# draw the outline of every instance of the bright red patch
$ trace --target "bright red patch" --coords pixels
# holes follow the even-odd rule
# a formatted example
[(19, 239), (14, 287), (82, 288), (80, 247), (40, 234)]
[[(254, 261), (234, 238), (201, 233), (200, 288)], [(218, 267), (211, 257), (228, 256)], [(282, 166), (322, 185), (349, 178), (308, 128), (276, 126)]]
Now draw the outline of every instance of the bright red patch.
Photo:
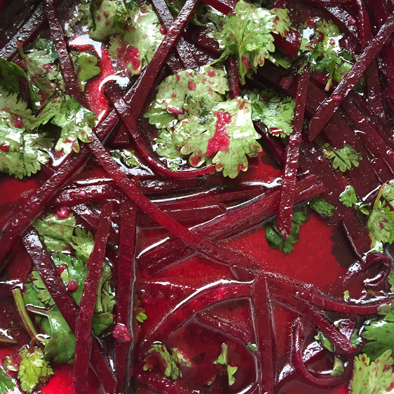
[(214, 135), (209, 141), (206, 156), (208, 157), (215, 153), (219, 151), (229, 151), (229, 143), (230, 137), (227, 133), (227, 128), (231, 121), (231, 115), (223, 111), (218, 111), (220, 112), (215, 112), (216, 117), (217, 115), (216, 130)]

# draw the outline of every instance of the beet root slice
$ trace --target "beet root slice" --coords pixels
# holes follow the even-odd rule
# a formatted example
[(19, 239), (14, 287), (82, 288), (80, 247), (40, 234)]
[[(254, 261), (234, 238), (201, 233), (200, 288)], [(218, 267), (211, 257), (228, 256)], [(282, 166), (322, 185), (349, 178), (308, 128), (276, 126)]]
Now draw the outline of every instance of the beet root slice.
[(394, 13), (387, 20), (378, 33), (365, 49), (357, 61), (347, 75), (343, 77), (343, 78), (331, 95), (323, 101), (311, 120), (309, 127), (309, 141), (313, 141), (316, 137), (326, 125), (332, 117), (348, 94), (357, 84), (361, 77), (376, 58), (383, 47), (393, 34), (394, 30)]
[(298, 168), (299, 149), (302, 141), (302, 129), (306, 103), (307, 98), (310, 70), (309, 64), (302, 71), (298, 77), (295, 100), (296, 104), (294, 118), (292, 125), (293, 130), (291, 135), (289, 136), (286, 148), (286, 159), (281, 188), (279, 207), (276, 222), (276, 226), (285, 239), (289, 237), (292, 227), (292, 216), (295, 193), (296, 179)]
[(229, 57), (226, 66), (229, 85), (230, 90), (229, 93), (229, 97), (230, 99), (234, 99), (240, 95), (239, 77), (237, 64), (237, 60), (233, 57)]
[(94, 237), (94, 248), (89, 257), (87, 262), (88, 270), (83, 291), (77, 322), (76, 344), (74, 362), (74, 375), (73, 384), (75, 394), (89, 394), (88, 375), (89, 363), (90, 359), (91, 335), (91, 327), (95, 304), (98, 286), (102, 271), (102, 266), (104, 262), (107, 243), (111, 219), (112, 208), (112, 204), (108, 203), (103, 207), (100, 217), (99, 227)]
[(115, 373), (118, 381), (117, 392), (122, 393), (129, 383), (128, 364), (128, 358), (134, 343), (132, 324), (131, 321), (133, 308), (135, 273), (134, 255), (136, 224), (136, 209), (133, 203), (126, 197), (124, 197), (121, 206), (121, 220), (120, 233), (117, 294), (122, 296), (117, 298), (117, 316), (116, 323), (122, 325), (127, 329), (130, 341), (125, 341), (120, 338), (116, 338), (115, 351)]
[[(42, 245), (38, 235), (35, 229), (31, 228), (23, 238), (23, 243), (27, 252), (54, 301), (72, 331), (75, 335), (77, 321), (78, 309), (73, 299), (69, 293), (45, 251)], [(92, 342), (92, 355), (91, 362), (105, 389), (109, 394), (114, 394), (116, 387), (116, 379), (110, 367), (101, 351), (98, 341), (95, 338)]]

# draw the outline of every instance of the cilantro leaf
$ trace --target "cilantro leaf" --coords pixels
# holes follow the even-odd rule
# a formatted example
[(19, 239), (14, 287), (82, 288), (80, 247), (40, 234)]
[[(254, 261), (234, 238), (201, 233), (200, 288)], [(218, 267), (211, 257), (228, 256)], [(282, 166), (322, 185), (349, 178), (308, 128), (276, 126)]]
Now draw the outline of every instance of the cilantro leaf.
[(384, 186), (382, 195), (387, 202), (392, 205), (394, 205), (394, 180), (391, 180), (386, 184)]
[(355, 357), (354, 364), (354, 369), (353, 376), (350, 382), (351, 390), (351, 394), (378, 394), (387, 392), (394, 382), (394, 373), (391, 367), (394, 363), (394, 359), (390, 357), (392, 353), (389, 349), (379, 358), (375, 362), (371, 362), (370, 358), (364, 354)]
[(22, 359), (20, 365), (18, 373), (18, 377), (21, 383), (21, 388), (28, 393), (32, 393), (32, 392), (38, 385), (46, 382), (53, 373), (53, 371), (49, 364), (44, 358), (44, 354), (41, 349), (37, 348), (31, 353), (25, 348), (21, 350), (21, 355)]
[(72, 59), (74, 64), (74, 68), (79, 81), (80, 86), (82, 91), (84, 91), (86, 85), (86, 81), (92, 78), (100, 73), (100, 68), (96, 66), (98, 61), (97, 57), (87, 52), (82, 52), (78, 53), (72, 53)]
[(251, 75), (256, 71), (258, 66), (263, 66), (265, 61), (269, 56), (269, 52), (275, 52), (274, 39), (271, 33), (275, 28), (274, 24), (275, 16), (271, 12), (240, 0), (232, 13), (228, 15), (225, 21), (221, 32), (214, 33), (215, 38), (219, 41), (220, 47), (224, 52), (216, 62), (222, 61), (226, 59), (230, 56), (235, 56), (238, 61), (238, 69), (241, 84), (245, 84), (245, 76)]
[(332, 377), (333, 376), (342, 376), (344, 373), (344, 368), (343, 364), (339, 358), (337, 357), (335, 357), (334, 360), (334, 364), (332, 372), (330, 373)]
[(84, 229), (77, 227), (76, 226), (75, 230), (75, 235), (70, 239), (72, 240), (71, 245), (75, 251), (78, 258), (84, 261), (88, 261), (87, 260), (94, 247), (94, 242), (92, 233), (88, 232)]
[(120, 150), (118, 149), (114, 149), (110, 151), (112, 157), (116, 159), (121, 159), (121, 162), (126, 165), (126, 166), (131, 168), (136, 167), (138, 167), (146, 169), (150, 171), (148, 167), (142, 164), (142, 163), (137, 156), (133, 150), (128, 149), (124, 149)]
[(299, 238), (299, 232), (302, 224), (306, 221), (307, 217), (305, 213), (302, 209), (295, 209), (293, 212), (292, 225), (292, 229), (287, 240), (281, 235), (276, 227), (274, 221), (272, 224), (265, 227), (266, 239), (271, 248), (282, 251), (287, 254), (293, 251), (293, 245), (297, 243)]
[[(156, 353), (161, 357), (165, 364), (165, 370), (164, 372), (165, 376), (169, 377), (174, 380), (178, 379), (178, 378), (182, 377), (182, 374), (174, 359), (167, 349), (165, 345), (161, 344), (153, 344), (151, 348), (147, 353), (152, 353), (152, 352)], [(147, 361), (143, 367), (144, 371), (149, 370), (153, 367), (152, 366), (148, 359), (144, 359)]]
[(284, 137), (284, 138), (292, 133), (292, 122), (294, 117), (295, 105), (295, 101), (290, 97), (282, 98), (273, 92), (263, 90), (259, 92), (252, 92), (244, 91), (244, 95), (250, 99), (252, 103), (252, 121), (261, 121), (266, 125), (272, 135), (277, 136)]
[(273, 21), (274, 28), (273, 32), (279, 34), (283, 37), (286, 37), (288, 31), (290, 30), (291, 24), (289, 16), (289, 10), (285, 9), (277, 8), (273, 8), (270, 10), (271, 14), (275, 16), (275, 18)]
[(369, 216), (367, 224), (367, 228), (374, 244), (379, 243), (387, 243), (391, 244), (394, 240), (394, 212), (388, 207), (377, 209), (372, 211)]
[(18, 65), (16, 63), (10, 62), (1, 58), (0, 59), (0, 76), (1, 74), (0, 82), (0, 86), (6, 91), (13, 93), (19, 93), (19, 77), (27, 77), (27, 75), (23, 69)]
[(310, 208), (324, 217), (330, 217), (334, 214), (335, 208), (333, 205), (329, 204), (326, 200), (321, 197), (315, 197), (310, 201), (309, 206)]
[(9, 391), (13, 391), (16, 387), (16, 385), (13, 379), (4, 372), (2, 368), (0, 368), (0, 394), (7, 394)]
[(345, 206), (350, 207), (357, 204), (358, 202), (358, 198), (357, 198), (355, 190), (353, 186), (350, 185), (346, 187), (344, 192), (340, 195), (340, 200)]
[(237, 366), (233, 366), (228, 363), (228, 345), (223, 343), (222, 348), (222, 352), (214, 362), (214, 364), (221, 364), (226, 366), (227, 370), (228, 378), (228, 382), (230, 386), (234, 384), (235, 383), (235, 379), (234, 375), (238, 369), (238, 367)]
[(318, 333), (314, 338), (325, 348), (329, 351), (332, 352), (334, 352), (334, 346), (324, 333), (320, 332), (318, 332)]
[(359, 162), (362, 160), (362, 156), (352, 147), (346, 144), (344, 146), (342, 149), (336, 149), (332, 148), (328, 143), (323, 146), (323, 152), (326, 158), (333, 160), (333, 168), (338, 169), (342, 172), (349, 170), (351, 170), (352, 166), (357, 167), (359, 166)]

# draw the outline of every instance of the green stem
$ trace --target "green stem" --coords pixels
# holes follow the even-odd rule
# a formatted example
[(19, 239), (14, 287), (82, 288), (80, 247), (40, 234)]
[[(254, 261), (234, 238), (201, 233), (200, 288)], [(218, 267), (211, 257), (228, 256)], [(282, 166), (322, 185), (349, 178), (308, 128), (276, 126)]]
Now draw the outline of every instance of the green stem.
[(19, 343), (15, 340), (4, 337), (0, 336), (0, 343), (16, 344)]
[(44, 316), (49, 316), (48, 311), (44, 309), (36, 307), (32, 305), (27, 305), (26, 309), (30, 312)]
[(19, 314), (26, 329), (33, 340), (35, 340), (40, 341), (37, 337), (37, 332), (32, 321), (31, 320), (26, 309), (24, 301), (22, 295), (21, 290), (18, 288), (12, 290), (12, 292), (17, 308)]
[(378, 209), (378, 205), (381, 197), (384, 191), (384, 187), (385, 188), (387, 182), (385, 183), (381, 186), (381, 187), (377, 196), (374, 203), (373, 210), (377, 210)]

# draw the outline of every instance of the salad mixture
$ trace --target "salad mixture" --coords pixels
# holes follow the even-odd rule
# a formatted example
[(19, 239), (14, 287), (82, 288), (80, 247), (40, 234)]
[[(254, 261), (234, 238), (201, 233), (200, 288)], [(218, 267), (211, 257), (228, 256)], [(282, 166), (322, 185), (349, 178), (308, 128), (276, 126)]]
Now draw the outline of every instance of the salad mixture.
[(394, 278), (391, 253), (394, 240), (394, 41), (394, 5), (388, 0), (68, 0), (0, 0), (0, 361), (0, 394), (15, 393), (136, 393), (143, 394), (250, 393), (307, 394), (341, 393), (364, 394), (394, 392)]

